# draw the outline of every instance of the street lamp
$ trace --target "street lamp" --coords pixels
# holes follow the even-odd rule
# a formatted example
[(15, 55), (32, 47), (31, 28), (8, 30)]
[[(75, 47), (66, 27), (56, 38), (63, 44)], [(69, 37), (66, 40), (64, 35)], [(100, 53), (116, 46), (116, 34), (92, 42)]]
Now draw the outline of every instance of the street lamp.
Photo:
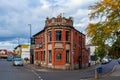
[(34, 62), (34, 50), (33, 52), (34, 48), (33, 50), (34, 46), (32, 43), (31, 45), (31, 40), (32, 39), (31, 34), (32, 33), (31, 24), (28, 24), (28, 25), (30, 28), (30, 63), (33, 64)]
[(30, 28), (30, 38), (31, 40), (31, 35), (32, 31), (31, 28), (31, 24), (28, 24), (28, 25)]

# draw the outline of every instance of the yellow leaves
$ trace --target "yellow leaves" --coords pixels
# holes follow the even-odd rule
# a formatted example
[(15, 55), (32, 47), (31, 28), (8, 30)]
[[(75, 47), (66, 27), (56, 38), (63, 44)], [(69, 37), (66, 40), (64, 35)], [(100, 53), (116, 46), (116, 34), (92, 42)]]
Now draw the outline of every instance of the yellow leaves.
[(117, 39), (118, 38), (119, 38), (120, 34), (119, 35), (119, 36), (115, 34), (117, 33), (115, 32), (119, 32), (120, 33), (120, 0), (100, 0), (102, 1), (98, 2), (94, 5), (89, 8), (91, 11), (91, 13), (89, 15), (90, 20), (97, 18), (99, 19), (98, 23), (90, 23), (86, 29), (87, 35), (91, 39), (90, 42), (94, 43), (92, 44), (97, 44), (99, 46), (103, 46), (101, 47), (105, 49), (106, 47), (102, 45), (110, 44), (111, 46)]
[(103, 26), (103, 32), (104, 36), (106, 39), (109, 38), (109, 37), (112, 32), (112, 30), (109, 26), (105, 26), (104, 28)]
[(104, 0), (100, 3), (104, 4), (108, 4), (114, 0)]
[(91, 10), (91, 13), (88, 15), (91, 17), (89, 17), (91, 20), (95, 18), (99, 18), (97, 19), (102, 18), (97, 22), (99, 23), (90, 23), (87, 28), (86, 30), (88, 38), (89, 37), (91, 37), (91, 39), (94, 43), (94, 41), (97, 43), (102, 43), (106, 41), (107, 40), (112, 39), (114, 33), (120, 31), (120, 0), (102, 0), (101, 2), (97, 2), (93, 7), (92, 5), (89, 9)]
[(92, 36), (96, 34), (96, 28), (95, 24), (89, 24), (86, 30), (87, 31), (87, 35), (90, 36)]
[[(95, 5), (92, 6), (90, 6), (90, 8), (89, 8), (91, 10), (91, 12), (89, 16), (90, 16), (90, 19), (98, 18), (100, 15), (102, 18), (103, 16), (110, 17), (116, 14), (118, 14), (120, 12), (120, 0), (102, 0), (101, 2), (97, 2), (97, 3), (95, 3)], [(113, 15), (109, 15), (110, 14), (112, 13)], [(113, 13), (112, 12), (113, 12)], [(108, 15), (108, 16), (107, 16)]]

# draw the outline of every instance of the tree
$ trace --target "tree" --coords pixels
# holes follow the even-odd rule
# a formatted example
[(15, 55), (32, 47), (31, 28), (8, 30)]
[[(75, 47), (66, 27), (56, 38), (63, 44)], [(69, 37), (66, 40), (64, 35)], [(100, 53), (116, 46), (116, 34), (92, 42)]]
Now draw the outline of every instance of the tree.
[(119, 58), (120, 56), (120, 33), (117, 33), (117, 37), (119, 37), (117, 39), (113, 44), (110, 50), (110, 55), (111, 55), (115, 58)]
[[(108, 51), (107, 47), (106, 46), (106, 45), (110, 45), (110, 46), (119, 38), (117, 34), (115, 34), (120, 32), (120, 0), (102, 0), (102, 1), (95, 3), (95, 5), (89, 7), (90, 11), (91, 11), (89, 15), (90, 20), (93, 20), (98, 19), (98, 22), (94, 23), (90, 23), (86, 29), (87, 35), (89, 37), (90, 37), (92, 45), (93, 44), (98, 45), (98, 49), (99, 48), (103, 47), (102, 48), (107, 50), (104, 51)], [(99, 50), (101, 50), (100, 48)]]

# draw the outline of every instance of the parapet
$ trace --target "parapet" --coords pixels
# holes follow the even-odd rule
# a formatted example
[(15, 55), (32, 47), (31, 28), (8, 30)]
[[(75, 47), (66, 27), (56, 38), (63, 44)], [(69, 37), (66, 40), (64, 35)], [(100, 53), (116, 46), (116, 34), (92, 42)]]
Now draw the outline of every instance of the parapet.
[(57, 27), (55, 26), (60, 26), (73, 27), (73, 21), (72, 17), (67, 18), (63, 17), (62, 16), (61, 14), (56, 17), (48, 18), (47, 16), (45, 23), (45, 27), (55, 27), (53, 26)]

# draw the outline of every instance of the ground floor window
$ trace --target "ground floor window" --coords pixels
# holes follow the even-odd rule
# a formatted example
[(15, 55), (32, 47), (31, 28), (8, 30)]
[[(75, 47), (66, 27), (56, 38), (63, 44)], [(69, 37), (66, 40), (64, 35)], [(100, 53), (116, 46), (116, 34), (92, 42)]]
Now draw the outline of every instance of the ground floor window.
[(40, 61), (43, 61), (43, 54), (42, 56), (43, 52), (41, 50), (40, 55)]
[(69, 63), (69, 50), (67, 50), (66, 53), (66, 63)]
[(38, 60), (38, 52), (36, 52), (35, 55), (35, 60)]
[(52, 52), (53, 51), (49, 50), (49, 63), (52, 63)]
[(58, 53), (57, 55), (56, 53), (56, 60), (61, 60), (62, 56), (62, 55)]
[(43, 60), (44, 59), (45, 62), (45, 52), (44, 50), (43, 58), (44, 56)]

